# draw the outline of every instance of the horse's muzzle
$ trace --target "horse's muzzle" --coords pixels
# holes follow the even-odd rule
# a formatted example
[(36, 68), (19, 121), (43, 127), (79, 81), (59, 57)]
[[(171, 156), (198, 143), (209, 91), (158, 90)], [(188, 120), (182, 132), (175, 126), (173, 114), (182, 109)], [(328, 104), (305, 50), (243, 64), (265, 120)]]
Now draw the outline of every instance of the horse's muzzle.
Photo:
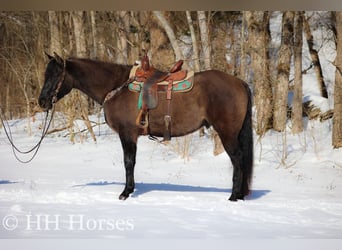
[(38, 103), (39, 105), (42, 109), (47, 110), (51, 109), (52, 107), (52, 100), (49, 100), (52, 98), (40, 97), (39, 96)]

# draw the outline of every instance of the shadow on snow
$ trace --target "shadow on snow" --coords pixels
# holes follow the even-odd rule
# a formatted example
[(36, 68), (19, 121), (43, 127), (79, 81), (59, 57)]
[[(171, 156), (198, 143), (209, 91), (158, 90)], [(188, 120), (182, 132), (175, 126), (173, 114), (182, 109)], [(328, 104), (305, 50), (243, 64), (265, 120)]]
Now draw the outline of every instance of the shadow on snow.
[(7, 184), (15, 184), (19, 182), (14, 181), (4, 180), (0, 180), (0, 185)]
[[(175, 192), (199, 192), (206, 193), (204, 192), (213, 193), (217, 192), (230, 194), (232, 190), (228, 188), (223, 188), (207, 187), (197, 186), (185, 185), (165, 183), (136, 183), (134, 192), (130, 197), (137, 197), (146, 193), (154, 191)], [(117, 185), (124, 186), (126, 183), (118, 182), (114, 182), (100, 181), (98, 182), (94, 182), (71, 186), (74, 187), (101, 186), (113, 185)], [(269, 190), (252, 190), (251, 194), (246, 197), (246, 200), (253, 200), (258, 199), (266, 195), (272, 191)]]

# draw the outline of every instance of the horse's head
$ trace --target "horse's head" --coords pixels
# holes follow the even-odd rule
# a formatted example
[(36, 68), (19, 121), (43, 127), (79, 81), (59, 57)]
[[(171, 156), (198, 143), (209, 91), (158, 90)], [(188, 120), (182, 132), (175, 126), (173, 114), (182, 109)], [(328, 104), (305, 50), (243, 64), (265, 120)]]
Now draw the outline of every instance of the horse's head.
[(39, 97), (38, 102), (41, 108), (46, 109), (51, 109), (53, 104), (71, 91), (72, 87), (66, 84), (66, 76), (65, 61), (55, 53), (54, 57), (47, 54), (49, 61), (46, 68), (45, 73), (45, 77), (44, 84)]

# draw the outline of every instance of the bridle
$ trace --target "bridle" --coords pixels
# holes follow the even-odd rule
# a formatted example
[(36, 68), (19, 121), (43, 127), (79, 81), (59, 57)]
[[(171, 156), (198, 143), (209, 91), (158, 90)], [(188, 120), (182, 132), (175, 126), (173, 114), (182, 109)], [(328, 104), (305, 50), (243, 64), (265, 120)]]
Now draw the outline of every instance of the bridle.
[(54, 92), (54, 94), (52, 98), (52, 101), (53, 107), (54, 105), (57, 101), (57, 96), (59, 92), (63, 82), (65, 78), (66, 70), (66, 64), (64, 60), (63, 63), (63, 71), (57, 84), (57, 86)]
[[(4, 118), (3, 113), (1, 107), (0, 108), (0, 118), (6, 135), (11, 145), (13, 153), (15, 157), (19, 162), (24, 163), (28, 163), (32, 161), (35, 157), (37, 154), (43, 140), (46, 136), (47, 134), (53, 118), (55, 110), (55, 105), (57, 101), (57, 96), (59, 92), (63, 82), (65, 78), (65, 60), (64, 62), (63, 71), (58, 81), (56, 89), (55, 88), (54, 94), (52, 98), (52, 106), (50, 118), (48, 118), (49, 116), (49, 108), (46, 112), (46, 114), (43, 125), (41, 137), (35, 146), (34, 146), (29, 150), (23, 151), (25, 150), (20, 150), (15, 144), (13, 140), (12, 132), (9, 125), (8, 121)], [(27, 160), (23, 160), (19, 158), (18, 154), (26, 155), (31, 153), (33, 152), (32, 156)], [(6, 124), (7, 126), (9, 128), (6, 128)]]

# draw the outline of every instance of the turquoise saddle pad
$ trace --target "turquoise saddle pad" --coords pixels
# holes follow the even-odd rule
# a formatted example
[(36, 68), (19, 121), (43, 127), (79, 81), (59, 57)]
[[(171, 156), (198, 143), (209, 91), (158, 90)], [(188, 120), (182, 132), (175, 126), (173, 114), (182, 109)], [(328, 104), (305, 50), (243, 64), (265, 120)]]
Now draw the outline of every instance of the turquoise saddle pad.
[[(193, 84), (192, 77), (189, 79), (185, 79), (185, 80), (173, 83), (172, 88), (172, 92), (187, 92), (191, 90), (193, 86)], [(138, 109), (141, 109), (142, 107), (142, 90), (141, 92), (144, 83), (142, 82), (138, 82), (134, 81), (128, 85), (128, 89), (131, 91), (140, 93), (139, 96), (138, 105)], [(158, 89), (158, 92), (165, 92), (166, 94), (166, 91), (159, 91)]]

